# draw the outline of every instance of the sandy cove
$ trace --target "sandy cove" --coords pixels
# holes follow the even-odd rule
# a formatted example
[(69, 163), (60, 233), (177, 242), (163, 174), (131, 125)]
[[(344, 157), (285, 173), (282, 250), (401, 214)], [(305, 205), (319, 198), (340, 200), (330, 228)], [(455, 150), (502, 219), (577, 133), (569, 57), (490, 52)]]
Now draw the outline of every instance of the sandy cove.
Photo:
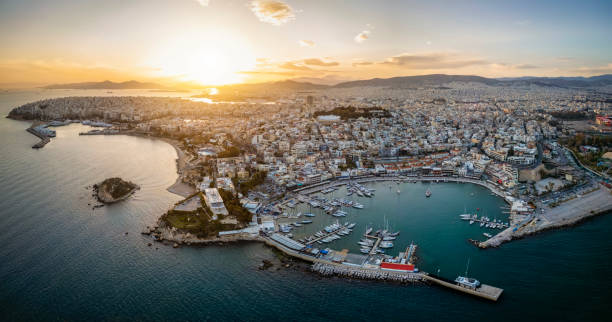
[(176, 164), (177, 168), (177, 173), (178, 177), (174, 183), (165, 190), (185, 198), (191, 195), (196, 192), (196, 188), (191, 185), (186, 183), (182, 181), (182, 175), (184, 170), (189, 164), (189, 157), (180, 147), (180, 142), (174, 139), (162, 137), (152, 136), (134, 132), (123, 131), (118, 134), (128, 135), (137, 137), (161, 140), (171, 145), (175, 150), (177, 154)]

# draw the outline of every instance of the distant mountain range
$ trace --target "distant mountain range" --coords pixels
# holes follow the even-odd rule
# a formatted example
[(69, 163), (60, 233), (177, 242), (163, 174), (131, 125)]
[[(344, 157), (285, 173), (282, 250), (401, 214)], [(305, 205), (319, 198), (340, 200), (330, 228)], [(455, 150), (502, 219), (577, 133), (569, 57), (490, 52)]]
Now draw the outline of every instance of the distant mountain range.
[(367, 87), (381, 87), (401, 89), (406, 88), (441, 87), (449, 83), (479, 83), (491, 86), (529, 86), (533, 85), (547, 87), (570, 88), (579, 88), (596, 87), (612, 85), (612, 74), (589, 77), (531, 77), (509, 78), (489, 78), (477, 76), (459, 75), (431, 74), (433, 75), (410, 76), (387, 78), (376, 78), (364, 80), (348, 81), (332, 85), (316, 84), (316, 79), (312, 79), (312, 82), (301, 82), (290, 80), (275, 82), (248, 84), (229, 85), (221, 87), (222, 88), (238, 91), (248, 91), (252, 92), (259, 91), (285, 90), (294, 91), (305, 91), (340, 88)]
[[(340, 88), (367, 87), (407, 88), (440, 87), (452, 82), (461, 83), (479, 83), (491, 86), (529, 86), (533, 85), (546, 87), (575, 88), (600, 87), (612, 85), (612, 74), (589, 77), (529, 77), (507, 78), (487, 78), (478, 76), (460, 75), (432, 74), (433, 75), (410, 76), (387, 78), (375, 78), (371, 79), (341, 82), (334, 85), (316, 84), (316, 79), (308, 79), (314, 82), (303, 82), (292, 80), (274, 82), (240, 84), (220, 86), (223, 92), (251, 92), (270, 93), (276, 91), (307, 91)], [(167, 88), (155, 83), (132, 81), (120, 82), (105, 81), (101, 82), (90, 82), (66, 84), (57, 84), (42, 87), (48, 89), (164, 89)]]
[(161, 89), (165, 88), (165, 87), (155, 83), (143, 82), (134, 81), (134, 80), (122, 82), (114, 82), (106, 80), (102, 82), (85, 82), (81, 83), (59, 84), (55, 84), (42, 87), (48, 89), (118, 89)]

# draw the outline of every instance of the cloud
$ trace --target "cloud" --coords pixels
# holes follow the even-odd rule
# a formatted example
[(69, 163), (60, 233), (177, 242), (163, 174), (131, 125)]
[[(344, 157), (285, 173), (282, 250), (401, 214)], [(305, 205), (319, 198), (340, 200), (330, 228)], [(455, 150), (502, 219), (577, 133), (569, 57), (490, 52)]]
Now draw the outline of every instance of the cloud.
[(320, 59), (316, 58), (312, 58), (310, 59), (306, 59), (304, 60), (304, 64), (308, 65), (321, 66), (337, 66), (340, 64), (339, 63), (334, 61), (330, 62), (326, 62)]
[(482, 65), (489, 64), (486, 60), (478, 59), (471, 59), (460, 57), (454, 54), (446, 53), (436, 53), (416, 54), (405, 53), (388, 58), (379, 64), (398, 66), (414, 69), (431, 69), (454, 68), (458, 68), (475, 65)]
[(365, 30), (361, 32), (354, 38), (355, 42), (360, 43), (361, 43), (368, 39), (371, 32), (369, 30)]
[(512, 64), (501, 62), (497, 62), (499, 63), (492, 63), (491, 62), (490, 67), (498, 69), (513, 70), (538, 69), (542, 67), (540, 66), (539, 66), (531, 64)]
[(313, 69), (298, 63), (292, 62), (286, 62), (279, 65), (280, 68), (294, 70), (305, 71), (309, 71)]
[(576, 60), (575, 59), (574, 57), (563, 56), (559, 56), (561, 57), (555, 57), (554, 59), (559, 62), (566, 63)]
[(261, 0), (255, 0), (250, 2), (250, 6), (251, 10), (260, 21), (272, 24), (278, 26), (288, 22), (295, 18), (294, 10), (290, 6), (285, 3), (281, 1)]
[(293, 72), (270, 71), (264, 71), (240, 71), (237, 73), (241, 74), (250, 75), (266, 75), (285, 76), (295, 76), (295, 73)]
[(573, 72), (578, 74), (581, 75), (590, 76), (606, 74), (612, 74), (612, 63), (608, 63), (607, 65), (601, 66), (597, 66), (581, 67), (573, 70)]
[(198, 2), (201, 6), (206, 7), (208, 7), (210, 0), (196, 0), (196, 2)]
[(353, 62), (352, 65), (354, 67), (360, 66), (364, 66), (373, 65), (374, 63), (370, 61), (359, 61), (357, 62)]
[(535, 65), (529, 64), (519, 64), (517, 65), (510, 66), (513, 68), (518, 69), (533, 69), (540, 68), (540, 67)]
[(310, 40), (299, 40), (299, 42), (298, 42), (301, 47), (313, 47), (315, 46), (315, 42)]

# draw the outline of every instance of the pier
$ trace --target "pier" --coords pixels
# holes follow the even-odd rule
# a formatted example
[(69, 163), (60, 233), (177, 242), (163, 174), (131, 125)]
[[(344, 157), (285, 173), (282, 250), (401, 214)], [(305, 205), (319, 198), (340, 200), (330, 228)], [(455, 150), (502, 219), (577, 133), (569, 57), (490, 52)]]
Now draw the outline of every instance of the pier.
[[(270, 238), (264, 237), (263, 241), (268, 245), (275, 248), (289, 256), (294, 257), (312, 263), (311, 269), (316, 272), (324, 276), (332, 276), (334, 275), (352, 278), (375, 280), (382, 280), (413, 283), (418, 282), (428, 282), (470, 295), (493, 301), (497, 301), (503, 292), (503, 289), (484, 284), (478, 287), (473, 289), (461, 286), (451, 280), (424, 272), (413, 272), (382, 269), (371, 265), (365, 260), (358, 263), (352, 262), (343, 262), (348, 257), (346, 251), (340, 253), (344, 256), (330, 256), (334, 258), (343, 258), (338, 262), (319, 257), (314, 255), (291, 249)], [(414, 255), (416, 249), (416, 245), (411, 244), (404, 255), (408, 258)], [(366, 256), (362, 255), (350, 255), (354, 257), (361, 256), (369, 258), (371, 255)]]
[(33, 145), (32, 148), (37, 149), (43, 148), (46, 144), (50, 142), (50, 138), (47, 136), (40, 133), (33, 128), (31, 127), (27, 129), (28, 132), (36, 136), (41, 139), (41, 141)]
[(435, 284), (461, 292), (479, 297), (485, 299), (493, 301), (497, 301), (501, 295), (503, 291), (503, 289), (484, 284), (482, 284), (476, 288), (470, 288), (463, 286), (458, 285), (456, 282), (439, 276), (431, 275), (427, 273), (423, 273), (423, 279), (429, 281)]
[(366, 268), (367, 267), (357, 267), (345, 265), (330, 264), (318, 262), (312, 265), (311, 269), (316, 272), (324, 276), (332, 276), (334, 275), (354, 278), (376, 280), (383, 280), (401, 282), (410, 282), (412, 283), (424, 281), (423, 274), (419, 273), (413, 273)]
[(323, 239), (331, 236), (337, 233), (346, 229), (347, 229), (347, 227), (342, 225), (337, 229), (320, 237), (316, 237), (315, 239), (308, 241), (304, 244), (308, 245), (311, 245)]
[(376, 254), (379, 245), (382, 240), (382, 239), (380, 236), (364, 235), (366, 238), (371, 239), (376, 239), (376, 240), (369, 253), (369, 255), (373, 255)]

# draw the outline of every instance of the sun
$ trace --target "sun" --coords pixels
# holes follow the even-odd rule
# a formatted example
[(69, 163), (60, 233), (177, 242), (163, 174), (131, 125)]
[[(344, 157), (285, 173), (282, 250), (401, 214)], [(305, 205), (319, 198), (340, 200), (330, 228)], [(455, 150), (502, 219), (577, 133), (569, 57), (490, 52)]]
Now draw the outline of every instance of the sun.
[(239, 37), (226, 33), (216, 31), (193, 37), (184, 37), (173, 39), (167, 42), (155, 52), (149, 60), (148, 65), (155, 69), (157, 76), (174, 78), (181, 81), (195, 82), (204, 85), (221, 85), (242, 82), (245, 75), (239, 72), (253, 69), (257, 61), (247, 43)]

